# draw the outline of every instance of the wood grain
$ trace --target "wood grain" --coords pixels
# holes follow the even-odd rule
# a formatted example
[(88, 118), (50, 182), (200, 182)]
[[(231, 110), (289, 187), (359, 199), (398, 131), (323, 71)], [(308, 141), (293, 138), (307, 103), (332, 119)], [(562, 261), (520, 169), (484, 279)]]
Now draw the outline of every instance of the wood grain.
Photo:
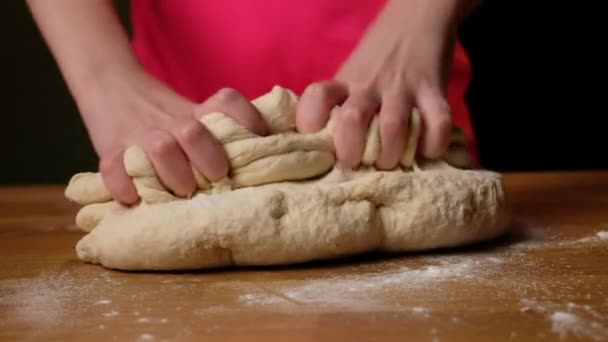
[(247, 268), (195, 273), (124, 273), (82, 263), (75, 256), (74, 245), (83, 234), (76, 230), (73, 222), (77, 207), (64, 199), (62, 186), (0, 188), (0, 340), (242, 340), (251, 341), (392, 340), (397, 341), (608, 340), (608, 172), (586, 173), (507, 173), (505, 182), (516, 218), (509, 234), (495, 241), (462, 248), (415, 254), (359, 256), (336, 261), (277, 268)]

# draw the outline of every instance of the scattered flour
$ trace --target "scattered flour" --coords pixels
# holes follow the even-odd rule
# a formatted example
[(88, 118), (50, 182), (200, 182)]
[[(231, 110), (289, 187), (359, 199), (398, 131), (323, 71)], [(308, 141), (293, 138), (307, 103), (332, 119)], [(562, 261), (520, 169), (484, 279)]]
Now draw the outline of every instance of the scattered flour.
[(567, 337), (568, 333), (579, 329), (580, 325), (579, 319), (575, 315), (565, 312), (561, 312), (557, 311), (550, 315), (550, 319), (552, 323), (552, 330), (556, 333), (563, 339)]
[(597, 341), (602, 341), (608, 338), (608, 330), (598, 322), (591, 322), (583, 319), (569, 312), (557, 311), (548, 316), (552, 323), (552, 331), (560, 336), (561, 339), (565, 339), (571, 334), (579, 338), (590, 338)]
[(107, 305), (111, 303), (113, 301), (106, 299), (104, 300), (100, 300), (94, 303), (94, 305)]
[(112, 311), (105, 313), (103, 313), (103, 316), (106, 317), (114, 317), (119, 315), (120, 313), (117, 311), (116, 310), (112, 310)]
[[(367, 310), (393, 308), (398, 304), (386, 294), (397, 289), (404, 293), (420, 290), (443, 283), (453, 281), (483, 281), (484, 277), (490, 274), (498, 272), (503, 262), (501, 258), (491, 257), (474, 258), (470, 257), (447, 257), (439, 259), (439, 264), (427, 266), (421, 269), (403, 268), (361, 275), (352, 275), (315, 279), (303, 284), (299, 283), (295, 284), (288, 281), (281, 283), (269, 290), (246, 294), (239, 297), (239, 301), (248, 306), (268, 306), (274, 309), (279, 307), (300, 309), (308, 305), (315, 307), (320, 306), (336, 308), (347, 308), (351, 310)], [(429, 315), (429, 310), (421, 307), (407, 307), (401, 308), (415, 314)]]
[(152, 323), (156, 322), (159, 323), (164, 324), (168, 323), (168, 319), (166, 318), (155, 320), (146, 317), (142, 317), (136, 320), (137, 324), (138, 323), (146, 324), (144, 323)]
[(138, 341), (154, 341), (155, 339), (154, 335), (147, 333), (143, 333), (145, 334), (142, 334), (138, 337)]
[(65, 321), (66, 315), (82, 314), (90, 304), (90, 299), (75, 295), (80, 292), (85, 292), (89, 293), (96, 290), (93, 283), (79, 281), (66, 272), (57, 274), (44, 274), (34, 278), (18, 279), (7, 279), (0, 282), (0, 293), (12, 293), (5, 297), (0, 296), (0, 303), (9, 305), (15, 309), (14, 314), (16, 319), (42, 329), (48, 329), (61, 324), (69, 324), (69, 320)]
[(567, 339), (571, 334), (578, 338), (591, 339), (597, 341), (602, 341), (608, 339), (608, 327), (601, 323), (607, 319), (592, 309), (590, 305), (578, 305), (574, 303), (558, 304), (548, 302), (544, 303), (528, 299), (524, 299), (520, 301), (524, 308), (528, 308), (524, 312), (532, 311), (543, 314), (551, 324), (551, 330), (562, 339)]
[(558, 240), (554, 238), (544, 237), (539, 238), (533, 237), (531, 239), (510, 245), (510, 249), (523, 250), (548, 249), (555, 248), (562, 248), (577, 247), (583, 244), (606, 241), (608, 241), (608, 231), (599, 231), (593, 235), (571, 240)]
[(596, 235), (599, 239), (604, 241), (608, 240), (608, 231), (601, 231), (596, 234)]
[(608, 241), (608, 231), (599, 231), (593, 235), (574, 240), (561, 242), (560, 245), (567, 246), (584, 243), (603, 241)]

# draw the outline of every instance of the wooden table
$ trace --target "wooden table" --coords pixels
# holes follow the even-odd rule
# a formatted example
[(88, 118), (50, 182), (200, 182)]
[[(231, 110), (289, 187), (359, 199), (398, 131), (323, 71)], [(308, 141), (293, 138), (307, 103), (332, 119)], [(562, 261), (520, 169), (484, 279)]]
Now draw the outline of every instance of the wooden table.
[(124, 273), (82, 263), (75, 256), (74, 245), (82, 235), (72, 223), (77, 208), (63, 199), (61, 187), (0, 188), (0, 340), (38, 339), (75, 340), (262, 340), (345, 341), (349, 340), (484, 341), (515, 340), (608, 340), (608, 173), (506, 174), (506, 186), (517, 218), (509, 235), (495, 241), (465, 248), (424, 254), (388, 256), (372, 255), (331, 262), (280, 268), (255, 268), (194, 273)]

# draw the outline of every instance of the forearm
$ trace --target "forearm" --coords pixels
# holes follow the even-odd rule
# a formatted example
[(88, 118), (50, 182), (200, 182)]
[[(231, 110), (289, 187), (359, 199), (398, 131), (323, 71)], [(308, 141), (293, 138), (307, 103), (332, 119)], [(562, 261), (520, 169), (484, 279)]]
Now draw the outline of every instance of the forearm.
[[(393, 17), (396, 22), (400, 22), (403, 29), (410, 31), (415, 28), (418, 31), (432, 31), (439, 34), (449, 34), (454, 32), (463, 19), (467, 17), (472, 11), (482, 0), (390, 0), (387, 4), (380, 17)], [(391, 21), (390, 19), (385, 21)]]
[(119, 73), (139, 66), (129, 43), (128, 37), (120, 21), (110, 0), (28, 0), (29, 7), (50, 49), (54, 56), (73, 95), (78, 98), (90, 83), (105, 73), (115, 71)]

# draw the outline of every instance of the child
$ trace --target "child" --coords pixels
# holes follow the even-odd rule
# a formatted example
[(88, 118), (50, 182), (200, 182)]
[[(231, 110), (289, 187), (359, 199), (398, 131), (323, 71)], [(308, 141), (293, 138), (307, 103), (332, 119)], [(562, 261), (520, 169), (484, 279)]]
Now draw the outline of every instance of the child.
[(445, 151), (453, 119), (472, 139), (473, 134), (464, 99), (469, 79), (469, 65), (463, 50), (456, 40), (456, 30), (459, 23), (474, 7), (476, 0), (309, 0), (305, 1), (273, 0), (258, 1), (238, 0), (215, 1), (209, 0), (132, 0), (134, 37), (130, 43), (109, 0), (28, 0), (32, 12), (57, 61), (79, 109), (100, 160), (100, 171), (108, 188), (116, 200), (126, 204), (136, 203), (138, 196), (122, 162), (124, 148), (136, 144), (145, 150), (163, 184), (178, 196), (188, 196), (196, 187), (191, 165), (212, 181), (222, 178), (230, 171), (224, 149), (194, 116), (194, 107), (201, 114), (220, 110), (258, 135), (266, 134), (265, 124), (249, 100), (270, 90), (273, 85), (281, 85), (301, 95), (296, 116), (297, 129), (301, 132), (313, 132), (324, 127), (332, 106), (343, 105), (337, 117), (334, 142), (339, 163), (354, 168), (360, 163), (369, 122), (374, 115), (380, 115), (381, 154), (376, 166), (385, 171), (396, 167), (407, 139), (409, 116), (414, 106), (421, 111), (423, 123), (421, 154), (430, 159), (441, 157)]

